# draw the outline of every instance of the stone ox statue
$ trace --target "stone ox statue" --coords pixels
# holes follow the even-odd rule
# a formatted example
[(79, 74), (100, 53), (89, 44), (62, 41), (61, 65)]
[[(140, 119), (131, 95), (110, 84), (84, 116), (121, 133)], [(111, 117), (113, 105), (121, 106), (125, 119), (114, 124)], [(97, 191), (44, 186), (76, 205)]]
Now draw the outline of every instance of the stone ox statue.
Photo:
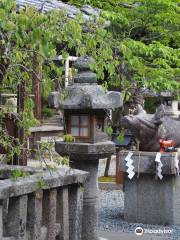
[(164, 105), (159, 106), (156, 111), (155, 115), (147, 114), (140, 106), (137, 112), (137, 115), (128, 115), (123, 118), (122, 123), (125, 127), (131, 131), (134, 136), (139, 142), (140, 143), (139, 148), (140, 151), (159, 151), (160, 148), (159, 143), (159, 139), (170, 140), (174, 140), (176, 148), (180, 147), (180, 121), (165, 115)]

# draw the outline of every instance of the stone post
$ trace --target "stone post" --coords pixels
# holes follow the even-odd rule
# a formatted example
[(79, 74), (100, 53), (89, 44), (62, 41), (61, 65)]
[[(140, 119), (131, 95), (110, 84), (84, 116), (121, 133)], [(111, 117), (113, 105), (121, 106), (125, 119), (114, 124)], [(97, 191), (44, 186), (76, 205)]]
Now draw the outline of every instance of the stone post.
[(125, 194), (124, 213), (124, 217), (125, 221), (130, 222), (137, 222), (146, 224), (169, 225), (180, 225), (180, 177), (176, 175), (175, 163), (174, 160), (177, 153), (166, 152), (161, 154), (162, 169), (162, 173), (163, 178), (159, 179), (157, 175), (157, 163), (155, 162), (156, 152), (134, 152), (132, 157), (133, 161), (132, 165), (134, 166), (135, 176), (130, 180), (127, 173), (127, 167), (125, 159), (128, 153), (122, 153), (121, 157), (122, 159), (121, 165), (122, 169), (125, 173), (125, 180), (124, 184)]
[(74, 185), (70, 186), (69, 189), (69, 232), (70, 232), (69, 236), (69, 240), (81, 240), (82, 238), (82, 222), (83, 204), (83, 189), (82, 185), (78, 184), (76, 186)]
[(42, 234), (41, 221), (42, 223), (42, 207), (43, 191), (41, 190), (39, 190), (29, 195), (28, 202), (28, 206), (27, 213), (28, 213), (27, 217), (27, 221), (29, 228), (30, 239), (34, 240), (43, 239)]
[(72, 167), (78, 169), (89, 172), (89, 175), (84, 185), (83, 209), (82, 230), (82, 240), (98, 240), (97, 230), (98, 220), (98, 211), (97, 207), (98, 191), (98, 170), (99, 160), (100, 159), (97, 158), (88, 160), (83, 159), (71, 160), (70, 159), (71, 165)]
[(27, 195), (23, 195), (19, 197), (14, 197), (9, 199), (9, 206), (6, 224), (6, 229), (5, 234), (8, 235), (15, 237), (15, 239), (20, 240), (26, 240), (26, 229), (27, 211)]
[(61, 227), (61, 229), (59, 237), (56, 239), (61, 240), (68, 240), (69, 238), (69, 202), (68, 204), (69, 194), (67, 186), (66, 188), (60, 189), (59, 190), (57, 196), (58, 206), (57, 216), (57, 220)]

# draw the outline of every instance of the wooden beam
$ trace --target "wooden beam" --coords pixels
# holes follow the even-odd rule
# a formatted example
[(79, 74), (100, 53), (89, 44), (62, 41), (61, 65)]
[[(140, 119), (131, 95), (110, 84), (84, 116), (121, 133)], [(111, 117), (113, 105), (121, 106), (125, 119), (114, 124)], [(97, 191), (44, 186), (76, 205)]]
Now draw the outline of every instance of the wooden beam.
[(33, 67), (34, 67), (33, 72), (34, 70), (33, 77), (33, 89), (32, 89), (34, 97), (34, 105), (35, 103), (34, 115), (37, 120), (41, 120), (41, 112), (42, 104), (41, 100), (42, 94), (42, 88), (41, 84), (42, 74), (42, 66), (39, 62), (38, 60), (38, 56), (36, 52), (34, 52), (34, 56)]
[[(21, 149), (21, 153), (19, 157), (15, 157), (14, 162), (15, 165), (22, 165), (26, 166), (27, 164), (27, 139), (25, 139), (25, 133), (23, 128), (21, 128), (17, 127), (18, 130), (17, 135), (19, 139), (20, 144), (23, 146), (23, 149)], [(17, 97), (17, 112), (21, 114), (25, 111), (25, 101), (27, 100), (28, 96), (27, 85), (27, 81), (25, 80), (18, 86)]]

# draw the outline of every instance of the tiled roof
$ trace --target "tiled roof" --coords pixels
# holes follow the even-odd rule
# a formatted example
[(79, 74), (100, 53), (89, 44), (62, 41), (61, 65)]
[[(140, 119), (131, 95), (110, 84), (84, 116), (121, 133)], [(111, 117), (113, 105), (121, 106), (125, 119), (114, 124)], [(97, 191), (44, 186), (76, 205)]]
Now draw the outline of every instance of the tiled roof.
[(19, 7), (24, 7), (29, 5), (31, 6), (35, 6), (38, 10), (42, 9), (45, 12), (52, 11), (50, 10), (57, 9), (61, 10), (65, 9), (67, 11), (67, 15), (71, 18), (75, 18), (76, 15), (80, 12), (82, 13), (84, 18), (88, 20), (92, 19), (92, 16), (99, 16), (100, 11), (97, 9), (95, 9), (88, 5), (86, 5), (80, 9), (79, 9), (74, 6), (67, 4), (64, 3), (60, 1), (54, 0), (16, 0), (18, 8)]

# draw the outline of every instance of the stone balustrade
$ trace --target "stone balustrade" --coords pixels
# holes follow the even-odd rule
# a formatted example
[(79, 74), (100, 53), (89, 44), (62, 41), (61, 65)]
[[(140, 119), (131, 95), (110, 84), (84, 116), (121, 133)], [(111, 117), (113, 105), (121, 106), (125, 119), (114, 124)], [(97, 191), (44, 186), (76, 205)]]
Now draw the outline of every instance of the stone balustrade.
[[(87, 177), (88, 173), (78, 170), (70, 169), (66, 167), (60, 168), (55, 171), (42, 171), (27, 167), (0, 165), (0, 239), (3, 240), (81, 240), (81, 234), (83, 203), (83, 184)], [(23, 171), (29, 174), (29, 176), (12, 180), (10, 176), (14, 169)]]

